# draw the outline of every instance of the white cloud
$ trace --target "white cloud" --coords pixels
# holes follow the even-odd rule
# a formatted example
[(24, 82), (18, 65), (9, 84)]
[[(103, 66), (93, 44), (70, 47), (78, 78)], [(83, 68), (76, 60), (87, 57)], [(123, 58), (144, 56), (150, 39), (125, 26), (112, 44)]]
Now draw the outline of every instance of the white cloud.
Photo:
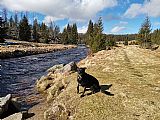
[(78, 33), (86, 33), (88, 28), (87, 24), (86, 26), (81, 26), (83, 27), (78, 28)]
[(146, 1), (142, 4), (131, 4), (131, 5), (126, 11), (124, 14), (124, 16), (131, 18), (133, 18), (137, 16), (142, 14), (146, 14), (153, 17), (159, 17), (160, 15), (160, 10), (159, 8), (160, 4), (160, 0), (144, 0)]
[(1, 5), (9, 9), (10, 10), (27, 11), (31, 11), (40, 13), (49, 16), (51, 16), (55, 19), (53, 20), (58, 20), (66, 18), (68, 18), (71, 20), (76, 20), (81, 21), (90, 19), (94, 16), (99, 12), (106, 8), (108, 8), (113, 7), (117, 5), (117, 0), (0, 0), (0, 5)]
[(42, 21), (48, 25), (52, 22), (54, 25), (55, 23), (54, 22), (59, 19), (56, 18), (51, 16), (45, 16), (44, 20)]
[(120, 21), (119, 25), (127, 25), (129, 23), (125, 21)]
[(111, 33), (117, 33), (122, 31), (126, 29), (126, 27), (120, 26), (115, 26), (111, 31)]
[(160, 22), (155, 22), (154, 25), (156, 26), (160, 26)]

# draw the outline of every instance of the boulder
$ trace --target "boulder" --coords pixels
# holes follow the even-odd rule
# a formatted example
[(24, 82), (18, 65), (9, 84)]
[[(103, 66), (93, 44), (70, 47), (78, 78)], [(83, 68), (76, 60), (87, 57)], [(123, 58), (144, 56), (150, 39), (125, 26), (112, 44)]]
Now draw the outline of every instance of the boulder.
[(55, 65), (47, 70), (47, 72), (51, 72), (54, 73), (55, 71), (64, 67), (64, 64), (58, 64), (60, 65)]
[(7, 117), (1, 120), (22, 120), (23, 115), (22, 114), (21, 112), (17, 113), (16, 113)]
[(37, 87), (38, 92), (43, 92), (49, 88), (49, 86), (50, 88), (52, 83), (53, 85), (53, 79), (51, 79), (51, 78), (47, 76), (48, 77), (43, 76), (39, 79), (41, 80), (38, 80), (36, 84), (36, 89)]
[(62, 68), (57, 70), (56, 69), (55, 73), (68, 73), (72, 71), (77, 71), (77, 66), (75, 62), (71, 62), (67, 64)]
[(69, 111), (68, 113), (64, 105), (58, 104), (53, 104), (53, 106), (44, 112), (44, 119), (47, 120), (67, 120), (68, 118)]
[(10, 94), (9, 94), (5, 97), (0, 98), (0, 117), (1, 119), (13, 114), (21, 111), (21, 103), (20, 105), (17, 101), (17, 99), (11, 97), (13, 96)]
[(0, 119), (3, 113), (4, 115), (4, 111), (5, 113), (8, 109), (8, 106), (10, 102), (12, 97), (11, 94), (8, 94), (7, 96), (0, 98)]
[(64, 88), (64, 85), (62, 84), (62, 80), (58, 80), (60, 81), (56, 80), (55, 84), (48, 89), (47, 92), (48, 95), (47, 98), (48, 103), (51, 99), (52, 100), (61, 93)]

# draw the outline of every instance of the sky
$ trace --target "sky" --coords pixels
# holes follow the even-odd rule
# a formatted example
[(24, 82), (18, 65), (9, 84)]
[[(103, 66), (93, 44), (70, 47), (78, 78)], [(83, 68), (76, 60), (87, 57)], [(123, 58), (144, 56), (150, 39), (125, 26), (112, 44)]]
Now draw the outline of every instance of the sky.
[(13, 16), (16, 10), (20, 17), (21, 13), (26, 14), (26, 10), (27, 12), (30, 23), (33, 23), (34, 18), (37, 18), (39, 22), (44, 22), (47, 24), (51, 21), (52, 21), (61, 28), (61, 32), (67, 25), (68, 24), (77, 23), (79, 33), (85, 33), (87, 30), (88, 25), (88, 21), (91, 19), (93, 22), (97, 22), (98, 18), (102, 16), (103, 22), (104, 30), (103, 32), (107, 34), (133, 34), (138, 32), (146, 16), (149, 16), (151, 23), (152, 27), (152, 30), (159, 29), (160, 27), (160, 0), (0, 0), (0, 5), (1, 13), (2, 15), (2, 8), (6, 8), (8, 12), (8, 19), (12, 14)]

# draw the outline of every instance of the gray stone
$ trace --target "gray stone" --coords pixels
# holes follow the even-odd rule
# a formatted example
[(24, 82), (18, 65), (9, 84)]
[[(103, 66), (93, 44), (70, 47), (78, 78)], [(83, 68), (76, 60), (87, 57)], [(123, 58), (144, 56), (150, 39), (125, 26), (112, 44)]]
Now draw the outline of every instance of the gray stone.
[(51, 87), (52, 83), (53, 85), (53, 80), (50, 80), (49, 77), (42, 76), (40, 79), (41, 80), (37, 80), (36, 87), (38, 92), (43, 92), (50, 87)]
[(11, 94), (8, 94), (7, 96), (0, 98), (0, 116), (5, 112), (9, 109), (8, 108), (9, 102), (10, 102), (12, 97)]
[(23, 115), (22, 114), (21, 112), (17, 113), (16, 113), (7, 117), (1, 120), (22, 120)]
[(60, 69), (64, 67), (64, 64), (58, 64), (60, 65), (55, 65), (47, 70), (48, 72), (52, 72), (53, 73), (58, 69)]
[(67, 64), (62, 68), (55, 71), (55, 73), (67, 73), (73, 71), (77, 71), (77, 67), (76, 63), (72, 61), (73, 62), (71, 62)]
[(64, 66), (64, 72), (77, 71), (77, 66), (75, 62), (70, 62), (70, 63)]

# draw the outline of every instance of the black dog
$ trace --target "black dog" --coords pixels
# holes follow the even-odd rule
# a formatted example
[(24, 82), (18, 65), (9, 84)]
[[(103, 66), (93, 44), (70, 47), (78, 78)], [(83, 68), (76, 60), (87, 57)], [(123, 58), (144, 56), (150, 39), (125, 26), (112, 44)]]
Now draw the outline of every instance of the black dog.
[(85, 87), (84, 88), (84, 90), (81, 96), (82, 97), (83, 97), (86, 90), (86, 88), (90, 88), (90, 89), (92, 92), (93, 93), (99, 92), (101, 88), (99, 85), (99, 84), (98, 80), (94, 77), (86, 73), (85, 70), (87, 68), (77, 68), (78, 75), (77, 78), (78, 85), (77, 88), (77, 93), (79, 93), (79, 86)]

